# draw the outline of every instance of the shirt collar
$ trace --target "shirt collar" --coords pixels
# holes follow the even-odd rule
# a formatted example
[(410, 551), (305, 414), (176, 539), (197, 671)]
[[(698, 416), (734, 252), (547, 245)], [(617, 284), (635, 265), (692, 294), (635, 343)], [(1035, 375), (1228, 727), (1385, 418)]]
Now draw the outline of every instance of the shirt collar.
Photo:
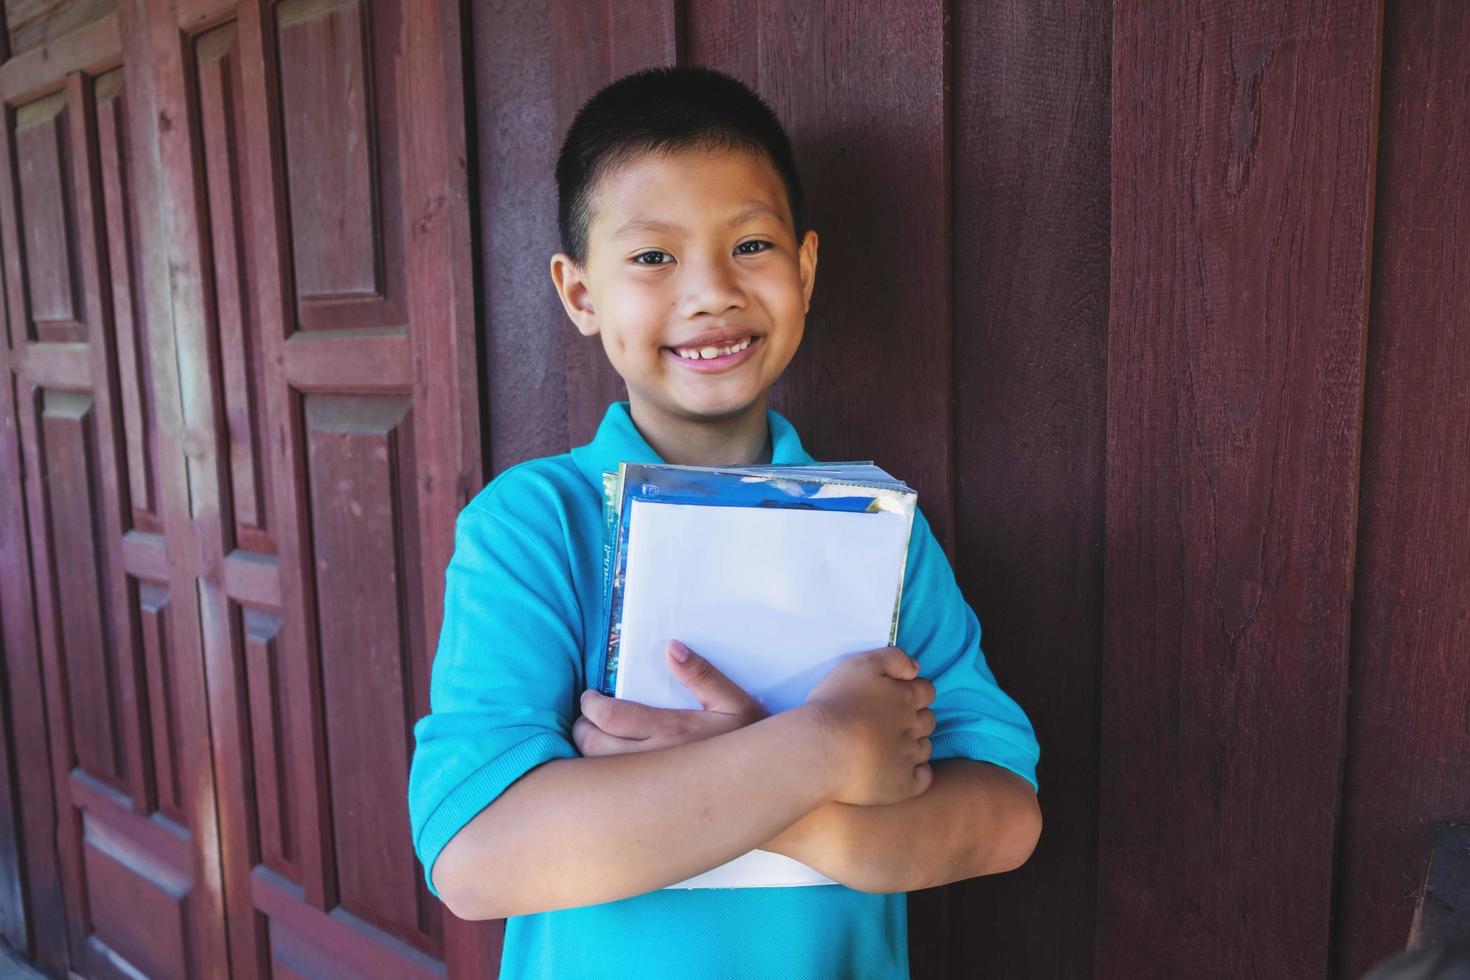
[[(665, 463), (663, 459), (649, 444), (632, 422), (629, 401), (615, 401), (609, 405), (592, 441), (571, 450), (573, 460), (586, 479), (600, 492), (603, 472), (616, 472), (619, 463)], [(816, 462), (804, 449), (795, 428), (783, 415), (768, 407), (767, 416), (772, 445), (771, 465), (810, 464)]]

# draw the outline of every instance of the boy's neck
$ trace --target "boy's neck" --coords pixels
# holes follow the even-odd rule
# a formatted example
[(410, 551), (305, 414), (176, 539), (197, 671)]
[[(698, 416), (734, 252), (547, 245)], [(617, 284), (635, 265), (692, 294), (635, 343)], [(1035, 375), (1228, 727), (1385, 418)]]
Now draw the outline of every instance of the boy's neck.
[(647, 404), (641, 399), (630, 395), (630, 415), (637, 430), (667, 464), (709, 466), (729, 466), (766, 464), (771, 461), (773, 450), (767, 417), (765, 395), (737, 415), (721, 419), (691, 420), (669, 414)]

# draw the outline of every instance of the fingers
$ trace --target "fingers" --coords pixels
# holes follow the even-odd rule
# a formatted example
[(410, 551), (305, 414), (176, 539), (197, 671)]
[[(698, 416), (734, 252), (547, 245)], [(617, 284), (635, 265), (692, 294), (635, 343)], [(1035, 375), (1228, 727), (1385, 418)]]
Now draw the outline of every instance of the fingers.
[(872, 656), (876, 658), (883, 672), (892, 677), (902, 680), (909, 680), (917, 677), (919, 668), (918, 661), (899, 648), (891, 646), (873, 652)]
[(917, 660), (898, 647), (887, 647), (872, 653), (885, 673), (889, 676), (909, 682), (909, 687), (914, 699), (914, 708), (921, 709), (932, 703), (936, 693), (933, 682), (919, 675), (920, 666)]
[(924, 708), (919, 710), (918, 734), (922, 736), (929, 736), (933, 734), (935, 730), (937, 722), (936, 716), (934, 712), (928, 708)]
[(581, 711), (604, 732), (616, 737), (630, 739), (645, 739), (667, 731), (673, 709), (656, 709), (638, 702), (606, 697), (590, 689), (581, 696)]
[(921, 795), (929, 789), (932, 784), (933, 778), (933, 773), (932, 766), (926, 762), (915, 767), (914, 773), (915, 777), (916, 789), (915, 795)]
[(584, 715), (574, 721), (572, 732), (574, 744), (584, 757), (604, 756), (639, 751), (646, 748), (645, 743), (638, 740), (621, 738), (610, 735), (602, 730)]
[[(765, 712), (751, 695), (730, 679), (707, 659), (677, 640), (671, 640), (668, 649), (668, 661), (674, 675), (696, 698), (704, 709), (736, 714), (755, 710), (763, 717)], [(676, 655), (677, 650), (687, 658), (681, 662)]]

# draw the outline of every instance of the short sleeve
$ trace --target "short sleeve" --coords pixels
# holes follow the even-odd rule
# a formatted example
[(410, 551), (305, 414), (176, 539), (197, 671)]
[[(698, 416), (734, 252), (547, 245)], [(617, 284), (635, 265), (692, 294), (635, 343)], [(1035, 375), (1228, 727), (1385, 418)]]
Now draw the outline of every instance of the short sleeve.
[(464, 509), (457, 519), (454, 551), (446, 573), (443, 625), (431, 670), (430, 712), (414, 726), (415, 744), (409, 776), (408, 801), (415, 850), (433, 895), (432, 866), (442, 849), (460, 829), (526, 772), (547, 761), (578, 756), (570, 735), (578, 679), (580, 613), (560, 532), (549, 534), (497, 512), (491, 503), (491, 486)]
[(920, 661), (920, 673), (935, 685), (935, 697), (931, 707), (936, 716), (936, 729), (931, 738), (931, 760), (961, 757), (997, 764), (1021, 776), (1037, 788), (1036, 768), (1040, 750), (1030, 721), (1017, 703), (999, 687), (980, 647), (981, 628), (976, 615), (959, 588), (949, 561), (921, 512), (916, 509), (903, 585), (897, 645)]

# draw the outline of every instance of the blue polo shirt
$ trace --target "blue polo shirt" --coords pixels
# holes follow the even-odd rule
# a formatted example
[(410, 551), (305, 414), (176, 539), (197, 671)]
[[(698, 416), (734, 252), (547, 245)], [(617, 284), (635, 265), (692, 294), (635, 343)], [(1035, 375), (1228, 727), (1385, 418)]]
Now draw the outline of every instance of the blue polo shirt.
[[(664, 462), (633, 425), (627, 401), (610, 404), (593, 441), (563, 454), (530, 460), (505, 469), (458, 516), (454, 554), (447, 569), (444, 620), (431, 678), (431, 712), (417, 722), (408, 797), (414, 845), (432, 892), (431, 867), (450, 838), (524, 773), (551, 759), (578, 757), (570, 730), (605, 632), (603, 573), (603, 475), (621, 462)], [(721, 889), (662, 889), (613, 902), (507, 918), (501, 969), (503, 978), (654, 977), (908, 977), (906, 894), (868, 894), (835, 884), (793, 887)], [(1034, 784), (1039, 748), (1026, 714), (997, 685), (980, 649), (980, 624), (959, 589), (945, 553), (918, 509), (909, 543), (897, 644), (920, 661), (922, 675), (935, 684), (932, 760), (965, 757), (1006, 767)], [(791, 423), (774, 409), (767, 409), (773, 464), (812, 463)]]

